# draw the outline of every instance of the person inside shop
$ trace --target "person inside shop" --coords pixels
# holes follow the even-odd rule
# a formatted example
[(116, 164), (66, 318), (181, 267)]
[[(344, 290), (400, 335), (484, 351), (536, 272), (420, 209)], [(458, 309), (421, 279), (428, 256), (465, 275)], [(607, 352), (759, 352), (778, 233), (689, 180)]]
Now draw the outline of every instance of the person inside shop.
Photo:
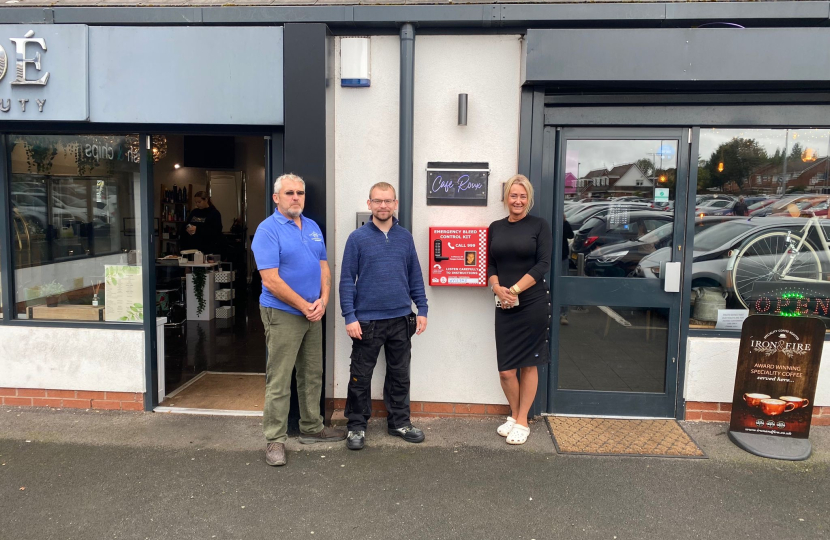
[(497, 429), (498, 434), (505, 437), (508, 444), (524, 444), (529, 436), (528, 415), (536, 394), (538, 383), (538, 366), (550, 362), (549, 339), (551, 312), (550, 290), (545, 277), (549, 273), (552, 257), (552, 234), (549, 224), (542, 218), (528, 215), (534, 203), (533, 187), (524, 175), (515, 175), (505, 183), (504, 198), (508, 216), (491, 224), (488, 231), (488, 281), (496, 300), (495, 331), (497, 362), (501, 385), (510, 406), (511, 414)]
[[(383, 393), (384, 402), (387, 409), (387, 433), (411, 443), (424, 442), (425, 432), (411, 424), (410, 395), (411, 340), (414, 334), (420, 335), (426, 330), (428, 309), (422, 273), (412, 234), (402, 226), (394, 216), (398, 203), (394, 186), (380, 181), (371, 187), (367, 203), (372, 215), (371, 220), (350, 234), (346, 242), (339, 285), (341, 310), (345, 320), (347, 333), (352, 339), (352, 351), (345, 414), (347, 420), (347, 448), (358, 451), (364, 447), (366, 431), (372, 410), (371, 397), (372, 374), (382, 347), (385, 351), (386, 371)], [(417, 315), (412, 313), (413, 302), (417, 309)]]
[(222, 220), (220, 212), (216, 209), (206, 192), (200, 191), (194, 194), (193, 199), (195, 208), (191, 211), (186, 220), (185, 233), (183, 237), (183, 249), (196, 249), (205, 254), (213, 254), (220, 253), (222, 236)]

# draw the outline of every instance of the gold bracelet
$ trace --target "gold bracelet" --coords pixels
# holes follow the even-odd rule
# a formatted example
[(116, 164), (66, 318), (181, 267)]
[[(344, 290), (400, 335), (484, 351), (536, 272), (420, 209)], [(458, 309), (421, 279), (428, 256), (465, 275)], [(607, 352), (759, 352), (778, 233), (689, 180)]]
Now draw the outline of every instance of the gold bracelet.
[(521, 291), (521, 290), (516, 283), (508, 290), (514, 295), (518, 295)]

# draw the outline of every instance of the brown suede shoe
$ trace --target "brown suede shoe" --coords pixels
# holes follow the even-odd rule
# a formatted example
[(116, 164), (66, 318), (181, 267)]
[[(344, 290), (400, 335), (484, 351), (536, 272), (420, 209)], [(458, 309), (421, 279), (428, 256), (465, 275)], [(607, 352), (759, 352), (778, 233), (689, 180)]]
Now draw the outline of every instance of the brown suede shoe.
[(276, 442), (266, 444), (265, 460), (268, 465), (273, 466), (282, 466), (286, 464), (286, 456), (284, 443)]
[(315, 434), (302, 434), (299, 438), (299, 442), (303, 444), (312, 444), (322, 442), (328, 442), (341, 441), (346, 439), (347, 434), (344, 428), (324, 427), (321, 431)]

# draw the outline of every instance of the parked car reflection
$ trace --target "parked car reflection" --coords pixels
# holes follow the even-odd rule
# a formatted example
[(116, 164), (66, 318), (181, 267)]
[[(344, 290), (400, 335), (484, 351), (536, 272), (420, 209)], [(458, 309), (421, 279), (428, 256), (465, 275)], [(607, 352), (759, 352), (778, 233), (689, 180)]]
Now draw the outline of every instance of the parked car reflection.
[[(734, 293), (734, 286), (730, 275), (734, 262), (742, 247), (762, 234), (773, 232), (789, 232), (797, 236), (809, 219), (804, 218), (769, 217), (752, 219), (737, 218), (711, 227), (694, 236), (692, 278), (692, 287), (719, 287), (730, 294), (727, 299), (728, 308), (740, 308), (744, 307)], [(671, 255), (670, 249), (662, 248), (643, 258), (635, 270), (634, 276), (648, 278), (660, 278), (661, 264), (669, 260)], [(814, 229), (807, 239), (811, 246), (821, 246), (817, 233)], [(769, 261), (763, 260), (764, 254), (751, 254), (759, 265), (775, 266)], [(819, 247), (817, 255), (822, 266), (828, 264), (828, 256)], [(769, 280), (776, 280), (775, 274), (770, 273)]]
[(638, 202), (615, 202), (605, 201), (605, 202), (585, 204), (583, 208), (573, 212), (565, 216), (571, 225), (574, 231), (579, 230), (588, 219), (597, 216), (605, 216), (612, 210), (627, 210), (632, 211), (649, 209), (649, 204)]
[(701, 217), (709, 215), (719, 216), (720, 215), (734, 215), (734, 206), (738, 202), (734, 200), (716, 199), (712, 199), (703, 202), (698, 205), (695, 210), (695, 215)]
[(750, 214), (754, 217), (781, 216), (799, 217), (802, 211), (814, 206), (826, 203), (828, 199), (828, 195), (808, 194), (787, 196), (761, 208), (757, 209)]
[(623, 218), (619, 221), (615, 222), (610, 219), (610, 215), (595, 216), (587, 220), (575, 234), (572, 246), (572, 260), (576, 260), (579, 253), (587, 253), (605, 246), (622, 242), (632, 241), (673, 221), (673, 213), (649, 210), (647, 211), (632, 211), (617, 217)]
[[(622, 242), (602, 247), (587, 255), (585, 259), (585, 274), (589, 276), (614, 277), (634, 276), (636, 268), (643, 258), (663, 248), (670, 248), (672, 243), (673, 223), (669, 222), (655, 230), (648, 233), (633, 241)], [(695, 222), (695, 235), (715, 225), (732, 220), (738, 220), (746, 218), (731, 216), (697, 218)]]

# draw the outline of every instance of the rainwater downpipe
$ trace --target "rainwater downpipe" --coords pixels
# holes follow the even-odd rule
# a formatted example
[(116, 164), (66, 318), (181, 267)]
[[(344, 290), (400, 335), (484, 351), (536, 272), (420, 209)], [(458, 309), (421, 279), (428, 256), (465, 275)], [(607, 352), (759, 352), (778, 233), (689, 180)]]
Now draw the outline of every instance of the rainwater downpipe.
[(413, 151), (414, 129), (414, 72), (415, 30), (412, 23), (404, 23), (400, 30), (400, 60), (399, 149), (399, 205), (398, 214), (399, 224), (411, 232), (412, 228), (413, 186)]

